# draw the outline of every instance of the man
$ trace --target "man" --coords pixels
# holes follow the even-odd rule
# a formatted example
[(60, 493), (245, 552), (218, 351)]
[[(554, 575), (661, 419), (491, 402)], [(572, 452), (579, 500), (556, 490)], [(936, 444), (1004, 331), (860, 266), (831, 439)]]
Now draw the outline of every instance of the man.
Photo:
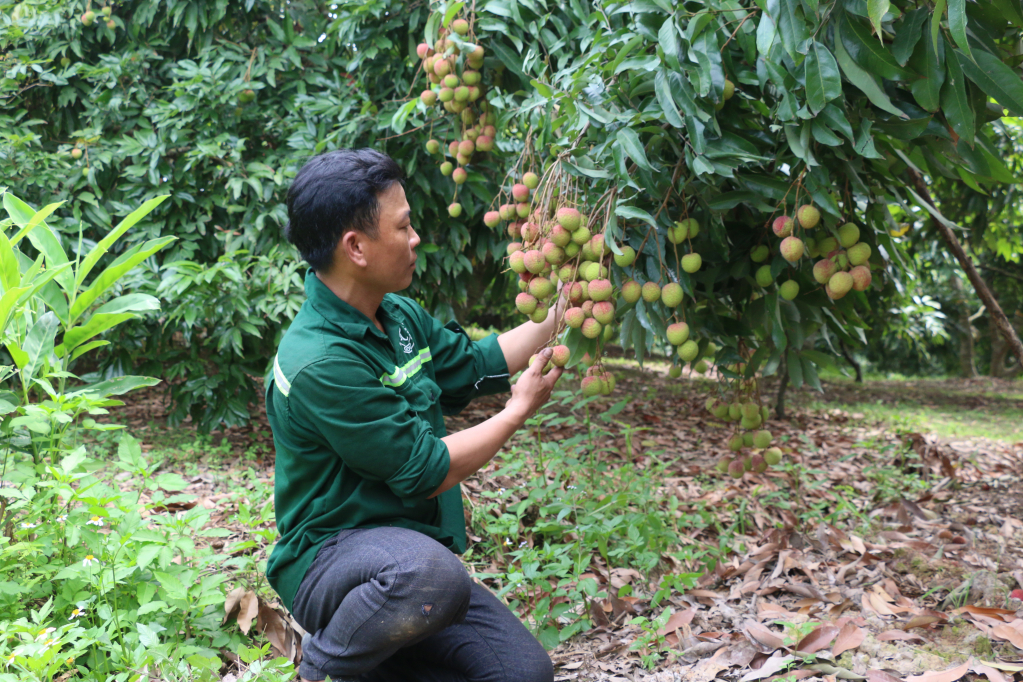
[[(546, 402), (562, 370), (541, 374), (549, 349), (527, 370), (528, 358), (549, 341), (559, 309), (542, 324), (529, 323), (475, 343), (455, 324), (442, 325), (413, 301), (393, 294), (411, 285), (420, 238), (412, 225), (400, 167), (386, 155), (369, 149), (343, 149), (316, 156), (303, 166), (289, 190), (287, 236), (311, 267), (304, 280), (307, 298), (281, 343), (266, 385), (266, 405), (276, 447), (275, 505), (280, 538), (267, 564), (267, 578), (305, 631), (300, 678), (386, 682), (552, 682), (554, 669), (548, 654), (512, 612), (486, 588), (474, 582), (456, 556), (467, 548), (460, 483), (488, 462), (519, 427)], [(475, 397), (509, 390), (509, 377), (524, 369), (503, 411), (473, 428), (447, 436), (442, 415), (458, 413)]]

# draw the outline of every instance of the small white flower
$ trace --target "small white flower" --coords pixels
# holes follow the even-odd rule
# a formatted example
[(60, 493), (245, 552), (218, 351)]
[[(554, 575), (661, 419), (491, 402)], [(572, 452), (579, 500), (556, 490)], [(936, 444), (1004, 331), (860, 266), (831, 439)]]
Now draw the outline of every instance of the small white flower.
[(504, 542), (504, 546), (511, 546), (512, 544), (512, 540), (511, 542), (510, 538), (506, 538)]
[(504, 494), (506, 491), (506, 489), (502, 487), (500, 488), (499, 489), (499, 494)]
[(85, 610), (81, 608), (75, 608), (70, 615), (69, 620), (73, 620), (81, 617), (85, 615)]
[(522, 548), (526, 546), (527, 544), (528, 543), (524, 540), (520, 542), (519, 547), (520, 548)]
[(15, 662), (16, 656), (12, 654), (6, 660), (4, 665), (9, 666)]
[(94, 556), (90, 554), (91, 555), (87, 555), (83, 561), (83, 565), (87, 567), (95, 563), (100, 563)]
[(576, 488), (576, 486), (572, 485), (570, 485), (566, 487), (568, 488), (566, 489), (571, 490), (575, 490)]
[(24, 529), (30, 529), (35, 528), (38, 524), (26, 522), (23, 522), (19, 525)]
[(56, 521), (59, 523), (62, 523), (66, 521), (68, 517), (66, 514), (57, 517)]
[(102, 518), (98, 516), (92, 516), (90, 520), (86, 522), (86, 525), (93, 525), (99, 527), (103, 526), (104, 522)]
[(50, 627), (39, 631), (35, 641), (39, 641), (44, 638), (50, 633), (55, 631), (57, 629), (54, 627)]

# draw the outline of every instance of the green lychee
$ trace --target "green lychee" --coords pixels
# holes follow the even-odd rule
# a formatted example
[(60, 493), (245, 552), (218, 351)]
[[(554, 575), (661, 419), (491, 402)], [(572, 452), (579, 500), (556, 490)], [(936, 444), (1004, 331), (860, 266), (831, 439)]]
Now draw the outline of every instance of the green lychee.
[(779, 292), (783, 299), (791, 301), (799, 295), (799, 284), (793, 280), (789, 280), (780, 285)]
[(667, 307), (672, 308), (676, 307), (681, 304), (683, 297), (683, 291), (681, 286), (677, 283), (672, 282), (667, 284), (662, 288), (661, 295), (661, 300)]
[(858, 242), (860, 234), (859, 227), (852, 223), (846, 223), (838, 228), (838, 239), (842, 247), (848, 249)]
[(688, 340), (690, 332), (689, 325), (684, 322), (672, 323), (667, 328), (667, 338), (670, 344), (674, 346), (680, 346)]

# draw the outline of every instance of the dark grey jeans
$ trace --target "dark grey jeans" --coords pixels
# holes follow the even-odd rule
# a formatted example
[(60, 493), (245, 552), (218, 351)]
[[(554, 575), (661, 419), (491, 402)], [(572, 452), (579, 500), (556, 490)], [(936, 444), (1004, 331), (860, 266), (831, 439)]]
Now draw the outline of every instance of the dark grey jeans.
[(305, 638), (299, 673), (304, 679), (367, 682), (553, 682), (553, 666), (549, 655), (513, 612), (485, 587), (474, 582), (455, 554), (436, 541), (420, 533), (397, 527), (345, 530), (323, 544), (297, 591), (292, 608), (295, 619), (312, 636)]

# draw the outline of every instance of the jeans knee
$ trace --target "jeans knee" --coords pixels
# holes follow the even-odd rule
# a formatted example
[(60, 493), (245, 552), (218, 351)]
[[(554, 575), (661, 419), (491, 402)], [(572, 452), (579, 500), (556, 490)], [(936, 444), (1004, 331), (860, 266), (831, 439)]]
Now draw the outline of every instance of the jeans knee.
[(554, 678), (554, 668), (553, 663), (550, 657), (540, 646), (541, 652), (531, 658), (529, 664), (523, 664), (523, 668), (522, 673), (516, 676), (516, 682), (553, 682)]
[(438, 543), (434, 543), (428, 549), (417, 556), (415, 569), (420, 578), (417, 582), (426, 600), (433, 594), (437, 601), (424, 603), (424, 616), (441, 604), (445, 605), (442, 611), (452, 618), (451, 622), (457, 622), (463, 619), (468, 610), (473, 583), (466, 569), (455, 554)]

